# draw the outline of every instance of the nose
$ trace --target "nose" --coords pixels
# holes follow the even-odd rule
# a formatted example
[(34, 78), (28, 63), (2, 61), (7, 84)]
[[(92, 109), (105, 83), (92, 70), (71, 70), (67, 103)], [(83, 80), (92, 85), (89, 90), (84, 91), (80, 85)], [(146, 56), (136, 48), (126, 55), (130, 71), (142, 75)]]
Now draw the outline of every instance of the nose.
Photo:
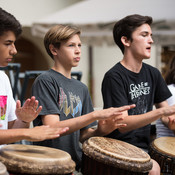
[(12, 46), (10, 50), (10, 54), (13, 55), (17, 54), (17, 50), (14, 44), (12, 44)]
[(152, 36), (150, 36), (149, 41), (151, 44), (154, 42)]
[(76, 53), (81, 53), (81, 48), (82, 47), (78, 46), (76, 48)]

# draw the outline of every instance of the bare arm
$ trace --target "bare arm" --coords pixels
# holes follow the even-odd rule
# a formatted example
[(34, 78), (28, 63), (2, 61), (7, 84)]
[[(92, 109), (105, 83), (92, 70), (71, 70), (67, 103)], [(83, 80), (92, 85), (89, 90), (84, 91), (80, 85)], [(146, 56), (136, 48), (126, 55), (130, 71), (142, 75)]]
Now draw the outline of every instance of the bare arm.
[(34, 141), (40, 141), (48, 139), (53, 139), (58, 137), (62, 134), (68, 131), (68, 127), (62, 128), (54, 128), (47, 126), (39, 126), (34, 128), (28, 129), (16, 129), (0, 130), (0, 144), (5, 144), (12, 143), (23, 140)]
[(29, 128), (30, 124), (30, 122), (25, 122), (18, 119), (15, 120), (10, 122), (8, 122), (8, 129), (12, 129), (21, 128)]
[[(164, 101), (160, 103), (155, 105), (157, 109), (158, 108), (165, 107), (169, 106), (167, 101)], [(168, 117), (162, 116), (161, 119), (164, 125), (168, 127), (168, 123), (169, 121)]]
[[(175, 114), (171, 115), (167, 116), (169, 117), (163, 115), (161, 118), (163, 124), (171, 130), (173, 130), (175, 133)], [(157, 108), (166, 107), (168, 107), (169, 106), (167, 101), (165, 101), (156, 105)]]
[(78, 117), (62, 121), (60, 121), (59, 116), (60, 115), (50, 115), (42, 116), (42, 121), (44, 125), (48, 125), (54, 127), (64, 127), (68, 126), (69, 127), (69, 131), (65, 133), (68, 134), (69, 134), (84, 127), (97, 120), (99, 120), (114, 119), (117, 117), (121, 118), (121, 116), (122, 112), (131, 108), (135, 107), (135, 105), (130, 105), (126, 106), (118, 108), (109, 108), (107, 109), (94, 111), (85, 115)]
[(127, 117), (124, 118), (123, 122), (127, 124), (127, 126), (125, 127), (119, 128), (119, 131), (123, 133), (126, 132), (139, 128), (145, 126), (162, 117), (163, 115), (166, 118), (171, 115), (174, 114), (175, 114), (175, 105), (173, 106), (165, 106), (152, 111), (148, 112), (144, 114), (138, 115), (128, 115), (127, 113)]

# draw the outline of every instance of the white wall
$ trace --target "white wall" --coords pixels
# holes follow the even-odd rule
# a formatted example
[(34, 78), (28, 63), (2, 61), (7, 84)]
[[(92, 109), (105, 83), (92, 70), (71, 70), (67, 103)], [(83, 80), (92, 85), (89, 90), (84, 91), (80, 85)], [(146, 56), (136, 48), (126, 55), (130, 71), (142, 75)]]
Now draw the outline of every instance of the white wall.
[(46, 16), (48, 16), (47, 15), (62, 9), (63, 8), (77, 2), (82, 1), (80, 0), (0, 0), (0, 7), (9, 12), (13, 14), (20, 22), (23, 26), (30, 26), (33, 22)]

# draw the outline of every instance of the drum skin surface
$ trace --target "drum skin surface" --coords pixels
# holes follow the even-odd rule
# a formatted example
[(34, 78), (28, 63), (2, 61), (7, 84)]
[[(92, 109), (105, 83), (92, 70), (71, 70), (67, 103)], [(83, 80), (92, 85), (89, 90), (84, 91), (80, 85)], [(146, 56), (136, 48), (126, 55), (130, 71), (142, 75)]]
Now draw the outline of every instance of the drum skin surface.
[(10, 144), (12, 145), (7, 145), (2, 147), (0, 150), (0, 161), (5, 164), (6, 167), (9, 172), (20, 174), (29, 174), (48, 175), (53, 174), (57, 175), (68, 174), (74, 171), (75, 169), (75, 163), (71, 158), (71, 157), (67, 152), (57, 149), (47, 147), (30, 145), (14, 144)]
[(153, 143), (155, 148), (159, 151), (166, 154), (167, 155), (172, 156), (170, 157), (175, 157), (175, 137), (161, 137), (157, 139), (155, 139)]
[(170, 174), (175, 175), (175, 137), (162, 137), (155, 139), (151, 144), (149, 149), (149, 153), (152, 158), (152, 159), (156, 160), (159, 164), (161, 169), (161, 173)]
[(126, 170), (130, 172), (143, 172), (143, 173), (147, 172), (152, 168), (152, 164), (150, 156), (145, 152), (139, 148), (125, 142), (119, 140), (103, 137), (91, 137), (91, 138), (85, 141), (82, 146), (83, 152), (85, 156), (90, 158), (105, 165), (107, 165), (111, 167), (115, 167), (117, 172), (117, 168)]

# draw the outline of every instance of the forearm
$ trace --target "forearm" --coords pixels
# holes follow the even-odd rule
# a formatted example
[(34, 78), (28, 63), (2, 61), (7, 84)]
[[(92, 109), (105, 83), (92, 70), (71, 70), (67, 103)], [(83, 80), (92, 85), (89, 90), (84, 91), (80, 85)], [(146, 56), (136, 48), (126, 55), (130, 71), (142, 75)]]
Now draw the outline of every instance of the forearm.
[[(170, 129), (174, 130), (174, 125), (173, 127), (174, 123), (172, 126), (171, 116), (172, 118), (174, 114), (173, 115), (169, 115), (169, 117), (167, 117), (167, 116), (163, 114), (161, 118), (162, 123), (167, 127)], [(157, 104), (156, 103), (156, 108), (167, 107), (169, 107), (168, 103), (166, 102), (168, 101), (164, 101), (164, 102)]]
[(28, 139), (28, 137), (29, 137), (27, 133), (28, 132), (27, 130), (29, 129), (9, 129), (7, 130), (0, 130), (0, 144), (7, 144), (16, 142), (22, 140)]
[(136, 115), (129, 115), (124, 118), (122, 122), (123, 123), (127, 124), (126, 127), (119, 128), (119, 131), (122, 133), (128, 132), (145, 126), (151, 123), (160, 118), (163, 114), (163, 113), (162, 109), (158, 109), (156, 110), (155, 110), (148, 112), (144, 114)]
[(10, 124), (10, 121), (9, 123), (9, 127), (10, 125), (9, 129), (24, 128), (29, 128), (30, 124), (30, 122), (25, 122), (21, 120), (17, 119), (12, 123), (14, 124)]
[(69, 131), (68, 131), (64, 134), (69, 134), (82, 128), (83, 128), (93, 122), (96, 121), (96, 116), (95, 118), (94, 112), (91, 112), (91, 113), (78, 117), (66, 120), (61, 121), (57, 119), (60, 117), (57, 115), (49, 115), (42, 117), (44, 119), (42, 120), (44, 125), (48, 125), (52, 127), (60, 128), (69, 127)]

